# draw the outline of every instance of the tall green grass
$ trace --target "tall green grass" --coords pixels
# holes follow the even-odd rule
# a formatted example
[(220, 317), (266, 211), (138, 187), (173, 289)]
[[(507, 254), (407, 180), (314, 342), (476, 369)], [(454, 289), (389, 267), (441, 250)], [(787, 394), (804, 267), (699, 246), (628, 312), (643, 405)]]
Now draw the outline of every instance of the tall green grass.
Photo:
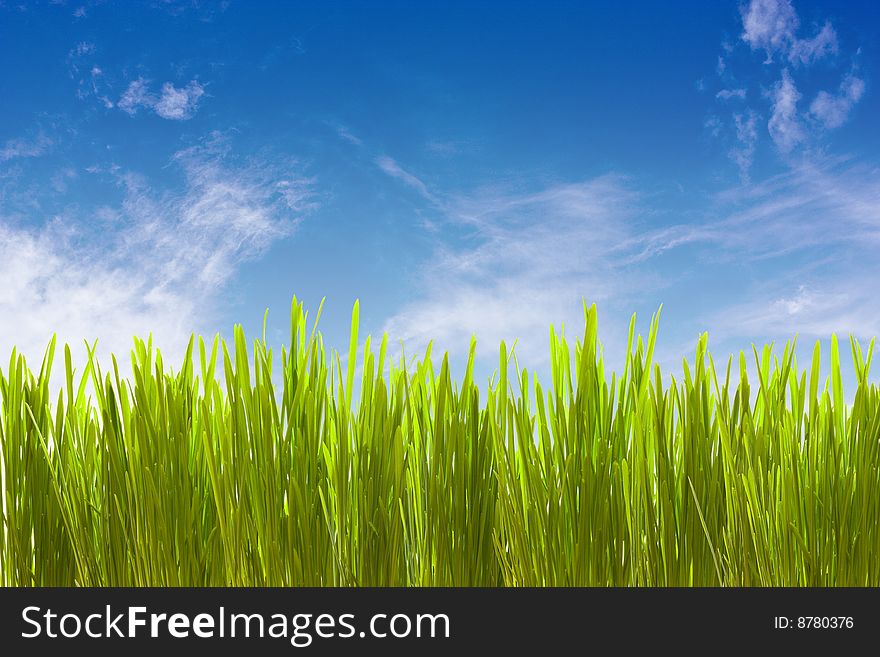
[[(606, 371), (598, 341), (596, 308), (585, 308), (584, 336), (573, 344), (550, 331), (551, 379), (544, 385), (520, 369), (503, 343), (500, 347), (497, 377), (482, 389), (474, 380), (474, 344), (462, 379), (454, 380), (447, 356), (435, 361), (429, 348), (419, 361), (391, 360), (386, 339), (358, 350), (358, 311), (355, 305), (348, 358), (328, 351), (300, 303), (293, 299), (289, 351), (282, 350), (279, 373), (264, 338), (249, 345), (238, 327), (232, 343), (192, 341), (178, 370), (172, 371), (149, 341), (135, 340), (129, 377), (122, 378), (115, 358), (103, 370), (93, 352), (77, 373), (67, 346), (63, 351), (63, 387), (56, 396), (50, 380), (56, 348), (53, 340), (36, 374), (15, 351), (0, 379), (3, 518), (0, 524), (0, 583), (9, 586), (249, 585), (606, 586), (880, 585), (880, 391), (868, 381), (872, 353), (851, 342), (858, 387), (852, 405), (844, 400), (836, 339), (831, 342), (831, 379), (820, 380), (818, 343), (809, 370), (800, 370), (790, 346), (778, 357), (768, 348), (717, 369), (702, 337), (678, 377), (665, 378), (653, 362), (657, 317), (645, 341), (630, 328), (626, 363), (617, 375)], [(750, 382), (747, 363), (758, 373)]]

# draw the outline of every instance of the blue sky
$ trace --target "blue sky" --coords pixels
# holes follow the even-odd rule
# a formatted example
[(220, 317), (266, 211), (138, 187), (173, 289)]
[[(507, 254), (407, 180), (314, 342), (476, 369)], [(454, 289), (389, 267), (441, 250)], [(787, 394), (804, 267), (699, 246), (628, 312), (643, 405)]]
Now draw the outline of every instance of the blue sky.
[(53, 331), (70, 342), (99, 338), (104, 350), (126, 353), (131, 335), (152, 332), (160, 346), (179, 352), (192, 331), (228, 335), (234, 322), (256, 335), (268, 307), (270, 339), (284, 343), (291, 295), (296, 294), (313, 310), (327, 296), (322, 328), (330, 344), (344, 346), (351, 304), (361, 299), (362, 332), (387, 332), (411, 354), (430, 339), (459, 358), (476, 332), (487, 369), (501, 339), (518, 341), (520, 362), (544, 368), (549, 324), (580, 332), (582, 298), (599, 305), (601, 334), (611, 356), (621, 352), (630, 315), (637, 311), (642, 330), (662, 302), (660, 363), (674, 366), (705, 330), (719, 355), (798, 335), (803, 346), (836, 332), (865, 338), (880, 334), (880, 305), (873, 299), (880, 272), (880, 186), (877, 76), (880, 4), (805, 1), (472, 3), (25, 2), (0, 1), (0, 345), (38, 355)]

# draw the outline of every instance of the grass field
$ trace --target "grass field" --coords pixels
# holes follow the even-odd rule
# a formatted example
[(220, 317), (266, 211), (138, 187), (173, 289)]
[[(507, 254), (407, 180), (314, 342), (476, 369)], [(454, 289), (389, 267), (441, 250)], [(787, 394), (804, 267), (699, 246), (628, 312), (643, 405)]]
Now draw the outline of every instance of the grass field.
[[(358, 349), (358, 309), (355, 305), (348, 358), (327, 351), (300, 303), (293, 299), (290, 346), (277, 373), (264, 339), (248, 344), (239, 328), (231, 345), (193, 340), (185, 358), (172, 369), (150, 342), (135, 341), (130, 377), (121, 378), (116, 361), (99, 364), (94, 356), (75, 368), (67, 347), (56, 355), (64, 372), (60, 393), (50, 382), (56, 344), (51, 344), (38, 371), (15, 352), (0, 373), (3, 521), (0, 525), (0, 582), (6, 586), (230, 585), (627, 586), (880, 586), (880, 390), (868, 380), (872, 352), (851, 341), (858, 385), (851, 405), (843, 397), (837, 340), (831, 341), (831, 377), (820, 380), (818, 343), (810, 368), (800, 369), (790, 347), (775, 356), (769, 348), (717, 365), (700, 339), (693, 360), (668, 379), (652, 362), (658, 318), (645, 341), (630, 330), (627, 365), (615, 375), (605, 369), (599, 349), (595, 308), (586, 308), (584, 333), (574, 344), (550, 331), (551, 380), (541, 383), (522, 370), (502, 343), (494, 385), (480, 386), (473, 378), (474, 346), (463, 378), (453, 381), (447, 358), (390, 362), (386, 340)], [(747, 361), (758, 378), (748, 380)]]

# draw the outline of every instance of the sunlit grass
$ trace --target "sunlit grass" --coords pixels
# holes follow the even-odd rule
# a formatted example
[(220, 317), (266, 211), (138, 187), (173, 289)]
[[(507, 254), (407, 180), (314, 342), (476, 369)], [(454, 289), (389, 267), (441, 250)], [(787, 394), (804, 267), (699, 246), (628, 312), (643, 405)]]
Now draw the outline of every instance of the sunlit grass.
[[(462, 380), (453, 380), (448, 359), (391, 360), (386, 339), (359, 350), (357, 305), (347, 360), (328, 350), (300, 304), (293, 300), (289, 351), (283, 350), (278, 374), (264, 338), (249, 345), (239, 327), (232, 342), (193, 340), (174, 373), (151, 343), (135, 340), (130, 377), (123, 378), (114, 359), (105, 372), (93, 353), (76, 373), (68, 347), (63, 349), (63, 390), (50, 386), (54, 341), (36, 373), (14, 351), (0, 377), (3, 520), (0, 524), (0, 583), (7, 586), (84, 585), (425, 585), (432, 586), (661, 585), (880, 585), (880, 391), (869, 382), (870, 354), (851, 341), (857, 388), (852, 405), (844, 400), (836, 339), (831, 344), (831, 377), (820, 381), (818, 343), (809, 370), (799, 369), (791, 346), (777, 357), (767, 347), (717, 369), (701, 337), (693, 360), (668, 379), (652, 361), (658, 318), (645, 341), (630, 331), (625, 368), (616, 375), (606, 371), (597, 339), (596, 308), (586, 308), (584, 336), (573, 344), (550, 331), (551, 379), (544, 385), (519, 368), (503, 343), (494, 384), (480, 387), (474, 380), (474, 344)], [(746, 376), (749, 360), (758, 380)]]

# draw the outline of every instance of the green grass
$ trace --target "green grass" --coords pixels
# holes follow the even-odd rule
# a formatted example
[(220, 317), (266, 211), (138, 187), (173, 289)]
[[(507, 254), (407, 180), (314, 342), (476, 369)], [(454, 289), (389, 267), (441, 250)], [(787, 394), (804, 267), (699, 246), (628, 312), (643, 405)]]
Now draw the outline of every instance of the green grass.
[[(7, 586), (283, 585), (636, 586), (878, 586), (880, 576), (880, 391), (868, 381), (871, 356), (851, 340), (858, 387), (851, 405), (843, 397), (837, 340), (831, 342), (831, 379), (820, 380), (818, 343), (809, 370), (799, 370), (792, 346), (776, 357), (769, 347), (717, 369), (702, 337), (679, 375), (665, 378), (652, 362), (658, 318), (645, 341), (631, 330), (623, 372), (607, 373), (598, 343), (596, 308), (586, 308), (584, 336), (573, 344), (550, 331), (551, 379), (544, 385), (520, 369), (503, 343), (494, 383), (481, 388), (474, 380), (474, 344), (463, 379), (454, 381), (447, 357), (391, 362), (385, 338), (358, 351), (358, 313), (355, 305), (348, 360), (325, 350), (320, 333), (294, 298), (289, 351), (283, 350), (278, 374), (264, 338), (249, 345), (238, 327), (232, 345), (193, 339), (179, 369), (173, 372), (150, 342), (135, 340), (129, 378), (121, 378), (115, 358), (104, 371), (92, 353), (78, 373), (64, 348), (62, 391), (49, 384), (55, 353), (54, 340), (36, 374), (15, 351), (0, 376), (3, 519), (0, 525), (0, 583)], [(758, 379), (747, 379), (748, 360)]]

